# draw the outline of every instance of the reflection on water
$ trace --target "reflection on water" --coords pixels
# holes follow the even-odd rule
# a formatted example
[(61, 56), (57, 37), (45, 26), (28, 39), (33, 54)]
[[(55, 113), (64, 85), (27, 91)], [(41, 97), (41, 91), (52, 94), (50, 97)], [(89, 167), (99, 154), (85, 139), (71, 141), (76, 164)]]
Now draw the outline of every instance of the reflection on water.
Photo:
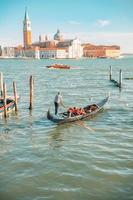
[(54, 148), (52, 149), (58, 148), (62, 146), (64, 141), (64, 134), (61, 129), (57, 129), (53, 131), (52, 132), (49, 136), (49, 143), (50, 147)]
[[(5, 127), (1, 129), (0, 138), (0, 156), (4, 156), (4, 154), (8, 153), (10, 151), (11, 145), (11, 141), (12, 139), (10, 134), (11, 130), (10, 128), (5, 126)], [(6, 124), (6, 121), (5, 122)]]
[(50, 132), (49, 137), (49, 144), (53, 149), (58, 148), (62, 146), (63, 146), (64, 141), (66, 142), (64, 138), (64, 135), (68, 133), (69, 132), (69, 128), (75, 124), (73, 123), (71, 124), (64, 124), (57, 126), (56, 126), (54, 130)]

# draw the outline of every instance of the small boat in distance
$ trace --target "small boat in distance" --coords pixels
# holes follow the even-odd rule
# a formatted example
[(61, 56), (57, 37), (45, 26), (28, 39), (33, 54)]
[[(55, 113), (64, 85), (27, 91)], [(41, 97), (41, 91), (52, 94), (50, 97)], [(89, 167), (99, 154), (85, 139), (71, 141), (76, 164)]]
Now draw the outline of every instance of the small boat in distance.
[[(73, 122), (85, 119), (88, 119), (96, 115), (99, 111), (103, 109), (104, 105), (108, 102), (109, 96), (107, 97), (98, 103), (94, 104), (88, 105), (83, 108), (85, 112), (86, 113), (82, 115), (78, 115), (70, 117), (69, 118), (67, 111), (62, 113), (60, 113), (57, 115), (52, 114), (50, 111), (50, 108), (47, 113), (47, 118), (53, 122), (58, 123), (56, 124), (61, 124)], [(89, 109), (91, 108), (93, 107), (93, 109)]]
[(47, 66), (45, 67), (52, 69), (70, 69), (70, 66), (69, 65), (61, 64), (52, 64), (54, 65)]

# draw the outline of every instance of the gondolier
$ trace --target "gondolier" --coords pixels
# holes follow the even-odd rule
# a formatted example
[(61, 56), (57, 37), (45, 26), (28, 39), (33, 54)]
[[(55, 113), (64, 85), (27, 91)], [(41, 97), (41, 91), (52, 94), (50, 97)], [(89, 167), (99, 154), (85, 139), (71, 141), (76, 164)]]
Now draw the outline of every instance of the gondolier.
[(64, 106), (63, 101), (63, 99), (60, 92), (58, 92), (58, 93), (55, 97), (54, 101), (55, 109), (55, 115), (59, 114), (58, 113), (59, 106), (62, 105)]

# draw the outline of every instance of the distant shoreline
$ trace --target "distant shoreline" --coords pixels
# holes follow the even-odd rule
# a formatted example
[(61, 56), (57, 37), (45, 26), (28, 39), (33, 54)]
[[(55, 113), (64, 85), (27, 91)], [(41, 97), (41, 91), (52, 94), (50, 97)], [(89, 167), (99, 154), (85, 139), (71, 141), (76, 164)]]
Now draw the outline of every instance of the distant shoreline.
[(133, 56), (133, 53), (122, 53), (121, 56)]
[[(77, 59), (79, 60), (80, 59), (89, 59), (87, 60), (92, 59), (120, 59), (128, 57), (133, 57), (133, 53), (125, 53), (121, 54), (118, 58), (107, 58), (109, 57), (105, 58), (107, 57), (102, 58), (101, 56), (101, 58), (93, 57), (89, 58), (91, 57), (84, 57)], [(39, 59), (31, 57), (0, 57), (0, 60), (12, 59), (15, 60), (50, 60), (52, 59), (51, 58)], [(61, 58), (63, 59), (59, 58), (61, 59), (56, 58), (54, 59), (51, 60), (71, 60), (72, 59), (66, 58)], [(78, 60), (76, 59), (74, 58), (73, 60)]]

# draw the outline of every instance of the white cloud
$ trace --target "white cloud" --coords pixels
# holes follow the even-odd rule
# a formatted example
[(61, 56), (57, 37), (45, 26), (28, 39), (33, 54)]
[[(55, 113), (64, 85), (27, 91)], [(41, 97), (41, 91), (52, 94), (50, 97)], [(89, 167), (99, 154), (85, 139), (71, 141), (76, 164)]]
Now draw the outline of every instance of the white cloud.
[(97, 21), (97, 25), (101, 27), (104, 27), (110, 25), (111, 22), (108, 20), (104, 20), (100, 19), (98, 20)]
[(74, 25), (80, 25), (81, 23), (77, 21), (71, 20), (70, 19), (69, 24)]

